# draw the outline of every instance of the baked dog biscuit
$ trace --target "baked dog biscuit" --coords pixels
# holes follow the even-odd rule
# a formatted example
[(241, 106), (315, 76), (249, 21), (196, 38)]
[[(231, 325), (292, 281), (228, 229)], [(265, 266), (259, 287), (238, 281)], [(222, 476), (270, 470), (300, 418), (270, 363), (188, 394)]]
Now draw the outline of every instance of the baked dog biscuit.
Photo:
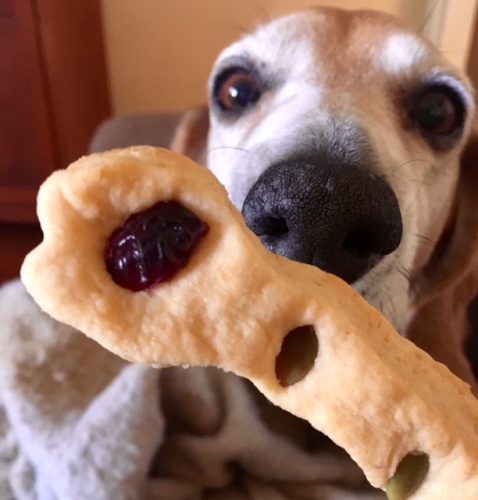
[(186, 158), (161, 149), (136, 147), (83, 157), (66, 170), (54, 172), (39, 190), (38, 211), (45, 240), (25, 258), (21, 274), (25, 286), (41, 308), (58, 320), (75, 327), (124, 359), (160, 367), (170, 365), (212, 365), (250, 379), (271, 402), (306, 420), (346, 450), (359, 465), (372, 485), (387, 490), (390, 499), (478, 499), (478, 403), (465, 383), (394, 330), (389, 323), (345, 282), (312, 266), (294, 262), (268, 252), (257, 237), (247, 229), (239, 212), (230, 204), (226, 192), (210, 172)]

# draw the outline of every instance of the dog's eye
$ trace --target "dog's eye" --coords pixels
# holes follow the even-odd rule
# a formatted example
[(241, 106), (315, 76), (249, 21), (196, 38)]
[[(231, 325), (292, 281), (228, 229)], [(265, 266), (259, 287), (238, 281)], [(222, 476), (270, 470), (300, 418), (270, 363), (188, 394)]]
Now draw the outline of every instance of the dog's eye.
[(217, 79), (214, 90), (214, 99), (223, 111), (240, 111), (256, 103), (259, 99), (261, 95), (261, 91), (258, 83), (254, 77), (246, 70), (242, 69), (236, 69), (225, 72)]
[(452, 90), (444, 87), (432, 87), (421, 93), (416, 100), (412, 109), (412, 118), (415, 122), (427, 135), (431, 135), (437, 138), (451, 136), (460, 131), (464, 120), (464, 112), (462, 103)]

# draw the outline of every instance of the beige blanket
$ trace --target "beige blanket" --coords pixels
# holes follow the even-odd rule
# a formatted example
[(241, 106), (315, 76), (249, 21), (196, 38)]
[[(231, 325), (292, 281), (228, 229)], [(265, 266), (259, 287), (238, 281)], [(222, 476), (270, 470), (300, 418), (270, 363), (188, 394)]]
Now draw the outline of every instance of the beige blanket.
[(279, 410), (262, 397), (247, 381), (211, 368), (171, 368), (160, 370), (124, 362), (81, 334), (41, 313), (17, 280), (0, 289), (0, 499), (40, 500), (227, 499), (281, 500), (286, 499), (310, 500), (381, 499), (383, 494), (369, 489), (360, 471), (343, 452), (306, 423)]

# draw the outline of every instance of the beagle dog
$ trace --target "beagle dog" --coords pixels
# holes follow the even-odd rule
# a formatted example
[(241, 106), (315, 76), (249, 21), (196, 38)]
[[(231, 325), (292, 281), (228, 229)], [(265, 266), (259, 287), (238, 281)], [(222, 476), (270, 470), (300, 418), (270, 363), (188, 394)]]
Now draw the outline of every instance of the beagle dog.
[(392, 322), (397, 329), (474, 386), (475, 380), (463, 347), (467, 333), (466, 309), (476, 290), (475, 268), (478, 227), (478, 175), (474, 163), (478, 147), (472, 131), (475, 111), (473, 91), (467, 77), (446, 61), (429, 42), (389, 15), (368, 11), (345, 11), (332, 8), (314, 8), (274, 20), (226, 48), (216, 60), (209, 82), (209, 106), (187, 113), (173, 140), (173, 149), (194, 156), (208, 166), (225, 186), (234, 204), (241, 210), (248, 225), (271, 251), (321, 268), (345, 279)]

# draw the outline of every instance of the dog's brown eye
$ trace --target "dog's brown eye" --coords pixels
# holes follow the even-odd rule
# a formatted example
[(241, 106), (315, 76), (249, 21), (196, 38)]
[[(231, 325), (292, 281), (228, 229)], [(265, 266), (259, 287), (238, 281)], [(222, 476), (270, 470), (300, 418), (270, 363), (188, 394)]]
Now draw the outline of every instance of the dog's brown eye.
[(254, 104), (259, 100), (261, 93), (259, 85), (255, 79), (248, 71), (241, 69), (235, 69), (224, 74), (217, 80), (214, 91), (214, 96), (215, 100), (222, 110), (227, 111), (240, 111)]
[(428, 89), (419, 96), (412, 111), (412, 118), (425, 133), (437, 137), (449, 136), (460, 130), (463, 123), (463, 113), (461, 104), (455, 95), (448, 89), (438, 87), (436, 88)]

